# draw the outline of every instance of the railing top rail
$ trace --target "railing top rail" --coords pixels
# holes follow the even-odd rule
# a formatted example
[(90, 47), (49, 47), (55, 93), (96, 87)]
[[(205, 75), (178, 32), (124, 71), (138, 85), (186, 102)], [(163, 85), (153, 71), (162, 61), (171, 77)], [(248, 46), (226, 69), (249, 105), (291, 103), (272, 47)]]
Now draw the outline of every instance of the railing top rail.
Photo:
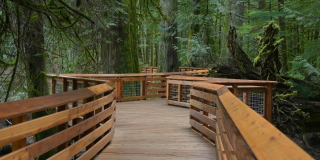
[(277, 81), (273, 81), (259, 80), (254, 80), (236, 79), (232, 79), (220, 78), (202, 77), (192, 77), (177, 75), (172, 75), (166, 78), (168, 79), (177, 80), (194, 81), (205, 81), (209, 83), (226, 84), (235, 84), (233, 83), (242, 84), (253, 84), (251, 85), (258, 84), (273, 84), (277, 83)]
[(112, 87), (114, 87), (114, 84), (111, 82), (107, 80), (96, 79), (88, 78), (83, 78), (79, 76), (79, 77), (74, 76), (73, 78), (73, 76), (63, 75), (47, 74), (48, 77), (51, 78), (63, 78), (70, 79), (74, 79), (78, 81), (82, 81), (95, 82), (106, 83)]
[[(152, 76), (162, 76), (179, 75), (185, 75), (195, 73), (195, 74), (203, 72), (206, 72), (207, 70), (199, 70), (197, 71), (193, 71), (175, 72), (157, 73), (138, 73), (120, 74), (60, 74), (57, 76), (77, 77), (81, 77), (102, 78), (102, 77), (105, 78), (111, 77), (109, 78), (116, 77), (135, 77)], [(54, 76), (54, 74), (50, 74), (48, 75)]]
[(230, 117), (235, 126), (239, 131), (241, 135), (257, 159), (314, 159), (285, 135), (260, 115), (253, 110), (232, 94), (225, 86), (203, 82), (193, 82), (191, 86), (211, 91), (217, 94), (220, 103), (221, 103), (220, 107), (223, 107), (227, 113)]

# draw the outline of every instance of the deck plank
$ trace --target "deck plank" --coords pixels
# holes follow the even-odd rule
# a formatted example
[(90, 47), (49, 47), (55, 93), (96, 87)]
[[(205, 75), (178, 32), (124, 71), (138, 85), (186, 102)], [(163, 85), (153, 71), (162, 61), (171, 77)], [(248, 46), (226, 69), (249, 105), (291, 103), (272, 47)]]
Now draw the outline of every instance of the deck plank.
[(117, 117), (116, 121), (115, 134), (111, 144), (98, 155), (96, 156), (95, 160), (116, 159), (199, 159), (203, 160), (208, 159), (217, 159), (216, 146), (191, 129), (189, 122), (189, 109), (185, 108), (167, 105), (165, 99), (154, 99), (154, 100), (123, 102), (117, 103)]

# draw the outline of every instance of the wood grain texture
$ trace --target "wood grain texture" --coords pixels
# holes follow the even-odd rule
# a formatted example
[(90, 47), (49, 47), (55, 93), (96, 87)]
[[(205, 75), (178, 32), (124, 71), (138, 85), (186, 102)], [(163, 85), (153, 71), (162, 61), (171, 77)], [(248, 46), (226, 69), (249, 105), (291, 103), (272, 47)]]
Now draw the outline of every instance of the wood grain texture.
[(191, 98), (190, 103), (192, 106), (204, 111), (205, 111), (214, 115), (216, 114), (216, 107), (211, 106), (200, 102), (194, 99), (192, 99)]
[(184, 102), (180, 102), (171, 100), (167, 100), (167, 102), (168, 104), (182, 107), (188, 107), (189, 108), (190, 107), (190, 103)]
[(116, 102), (114, 100), (110, 107), (98, 114), (93, 117), (92, 117), (73, 126), (65, 130), (54, 135), (44, 139), (36, 143), (31, 144), (26, 147), (11, 153), (0, 158), (1, 159), (8, 160), (16, 158), (22, 160), (33, 159), (42, 154), (54, 148), (80, 134), (97, 124), (102, 121), (108, 117), (113, 113), (114, 113)]
[(180, 107), (168, 106), (165, 99), (153, 99), (155, 100), (124, 102), (117, 103), (117, 114), (116, 129), (114, 137), (109, 146), (94, 158), (97, 160), (104, 160), (111, 159), (111, 160), (122, 159), (191, 159), (189, 160), (198, 159), (203, 160), (208, 159), (213, 160), (217, 158), (215, 145), (211, 143), (192, 130), (188, 122), (189, 114), (189, 109)]
[(276, 128), (270, 123), (234, 96), (229, 92), (219, 96), (220, 100), (226, 111), (243, 137), (257, 159), (265, 160), (272, 159), (305, 159), (303, 160), (314, 159), (304, 151), (286, 136)]
[(276, 81), (270, 81), (258, 80), (254, 80), (236, 79), (232, 79), (220, 78), (202, 77), (192, 77), (177, 75), (172, 75), (168, 77), (167, 78), (167, 79), (178, 80), (195, 81), (204, 81), (209, 83), (220, 84), (234, 84), (232, 83), (241, 84), (249, 84), (253, 85), (262, 84), (274, 84), (278, 82)]
[(72, 145), (51, 157), (47, 159), (50, 160), (54, 160), (69, 159), (79, 152), (84, 148), (90, 144), (99, 137), (112, 127), (113, 123), (114, 123), (114, 119), (111, 119), (109, 120), (98, 128), (93, 131), (84, 137), (82, 138)]
[(43, 110), (60, 106), (72, 102), (84, 99), (95, 95), (95, 93), (94, 93), (88, 89), (83, 88), (85, 89), (81, 89), (69, 92), (65, 92), (58, 94), (47, 96), (45, 96), (16, 101), (3, 103), (0, 104), (0, 120), (7, 119), (15, 117), (18, 117), (22, 115), (26, 115), (30, 113), (32, 113)]
[(216, 120), (212, 119), (211, 119), (208, 117), (194, 110), (190, 110), (190, 115), (195, 118), (206, 124), (212, 126), (210, 127), (216, 128)]
[(93, 111), (113, 101), (115, 95), (113, 91), (111, 94), (95, 101), (84, 104), (80, 106), (53, 114), (33, 120), (22, 123), (9, 127), (0, 130), (0, 146), (2, 146), (15, 141), (15, 140), (27, 137), (43, 131), (69, 121), (85, 114)]

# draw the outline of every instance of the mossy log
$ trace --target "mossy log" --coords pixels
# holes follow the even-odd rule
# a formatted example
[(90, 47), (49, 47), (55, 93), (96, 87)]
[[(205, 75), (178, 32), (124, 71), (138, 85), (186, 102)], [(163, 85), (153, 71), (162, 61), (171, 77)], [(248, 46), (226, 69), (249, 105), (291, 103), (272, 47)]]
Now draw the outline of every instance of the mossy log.
[(259, 80), (260, 78), (259, 72), (258, 71), (252, 64), (252, 62), (247, 55), (242, 49), (237, 42), (237, 37), (236, 28), (234, 27), (230, 27), (229, 32), (227, 38), (227, 46), (232, 57), (233, 67), (237, 69), (237, 71), (242, 78), (245, 79), (250, 79)]
[(253, 66), (259, 68), (260, 70), (261, 79), (268, 80), (277, 80), (277, 75), (278, 75), (281, 68), (281, 64), (279, 60), (279, 53), (278, 48), (283, 39), (278, 40), (274, 37), (278, 34), (280, 29), (278, 25), (272, 21), (268, 24), (268, 25), (264, 26), (264, 32), (262, 36), (257, 38), (259, 41), (260, 48), (259, 49), (259, 53), (257, 57), (254, 60)]

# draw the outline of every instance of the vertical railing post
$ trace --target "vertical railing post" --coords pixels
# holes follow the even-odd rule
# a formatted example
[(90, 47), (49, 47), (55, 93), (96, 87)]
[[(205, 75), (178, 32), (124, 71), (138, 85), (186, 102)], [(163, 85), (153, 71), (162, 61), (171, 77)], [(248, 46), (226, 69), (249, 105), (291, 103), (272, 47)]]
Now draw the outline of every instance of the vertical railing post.
[(237, 98), (238, 96), (238, 88), (237, 84), (234, 84), (232, 85), (233, 89), (233, 93)]
[(146, 77), (148, 76), (144, 76), (142, 81), (141, 82), (141, 93), (142, 95), (141, 96), (145, 97), (141, 99), (146, 100), (147, 92), (147, 86)]
[[(167, 80), (161, 80), (161, 83), (166, 83)], [(164, 93), (166, 91), (160, 91), (162, 92), (158, 92), (160, 93)], [(162, 96), (161, 98), (166, 98), (166, 96)], [(164, 76), (159, 76), (162, 77), (166, 77), (166, 75), (162, 75)]]
[(181, 102), (181, 91), (182, 93), (181, 88), (181, 84), (178, 84), (178, 102)]
[(120, 93), (119, 97), (120, 95), (119, 100), (120, 98), (119, 102), (120, 101), (123, 99), (124, 95), (124, 82), (122, 78), (120, 78), (120, 88), (119, 89)]
[[(67, 92), (68, 88), (68, 82), (66, 78), (62, 78), (62, 92)], [(58, 132), (59, 132), (67, 128), (68, 127), (68, 123), (64, 123), (60, 125), (56, 128), (58, 128)], [(57, 112), (58, 112), (68, 109), (68, 104), (67, 104), (65, 105), (64, 105), (57, 107)], [(68, 142), (66, 142), (64, 143), (59, 146), (58, 147), (58, 151), (60, 151), (68, 147)]]
[(170, 93), (170, 85), (167, 80), (166, 87), (166, 98), (168, 104)]
[(51, 79), (51, 92), (52, 96), (54, 94), (56, 94), (56, 80), (53, 76)]
[(121, 83), (120, 85), (121, 81), (121, 79), (119, 76), (116, 80), (116, 100), (119, 101), (120, 101), (121, 87)]
[(271, 124), (272, 118), (272, 84), (267, 84), (265, 99), (264, 115), (265, 119), (267, 119)]
[(244, 103), (249, 106), (247, 102), (247, 100), (248, 92), (243, 92), (243, 103)]
[[(19, 140), (18, 140), (12, 143), (12, 151), (15, 151), (26, 146), (26, 138), (24, 138)], [(25, 115), (23, 116), (12, 118), (12, 123), (13, 125), (21, 123), (27, 121), (27, 116)]]
[[(84, 115), (83, 119), (84, 117), (84, 121), (85, 120), (93, 116), (94, 115), (94, 111), (90, 112)], [(90, 102), (94, 100), (94, 97), (92, 97), (84, 99), (84, 103), (83, 101), (84, 104)], [(84, 132), (84, 136), (88, 134), (94, 130), (94, 127), (91, 128)], [(89, 86), (89, 85), (88, 81), (84, 80), (83, 84), (84, 88), (90, 87)], [(87, 146), (86, 149), (87, 150), (92, 147), (92, 144), (91, 144)]]

